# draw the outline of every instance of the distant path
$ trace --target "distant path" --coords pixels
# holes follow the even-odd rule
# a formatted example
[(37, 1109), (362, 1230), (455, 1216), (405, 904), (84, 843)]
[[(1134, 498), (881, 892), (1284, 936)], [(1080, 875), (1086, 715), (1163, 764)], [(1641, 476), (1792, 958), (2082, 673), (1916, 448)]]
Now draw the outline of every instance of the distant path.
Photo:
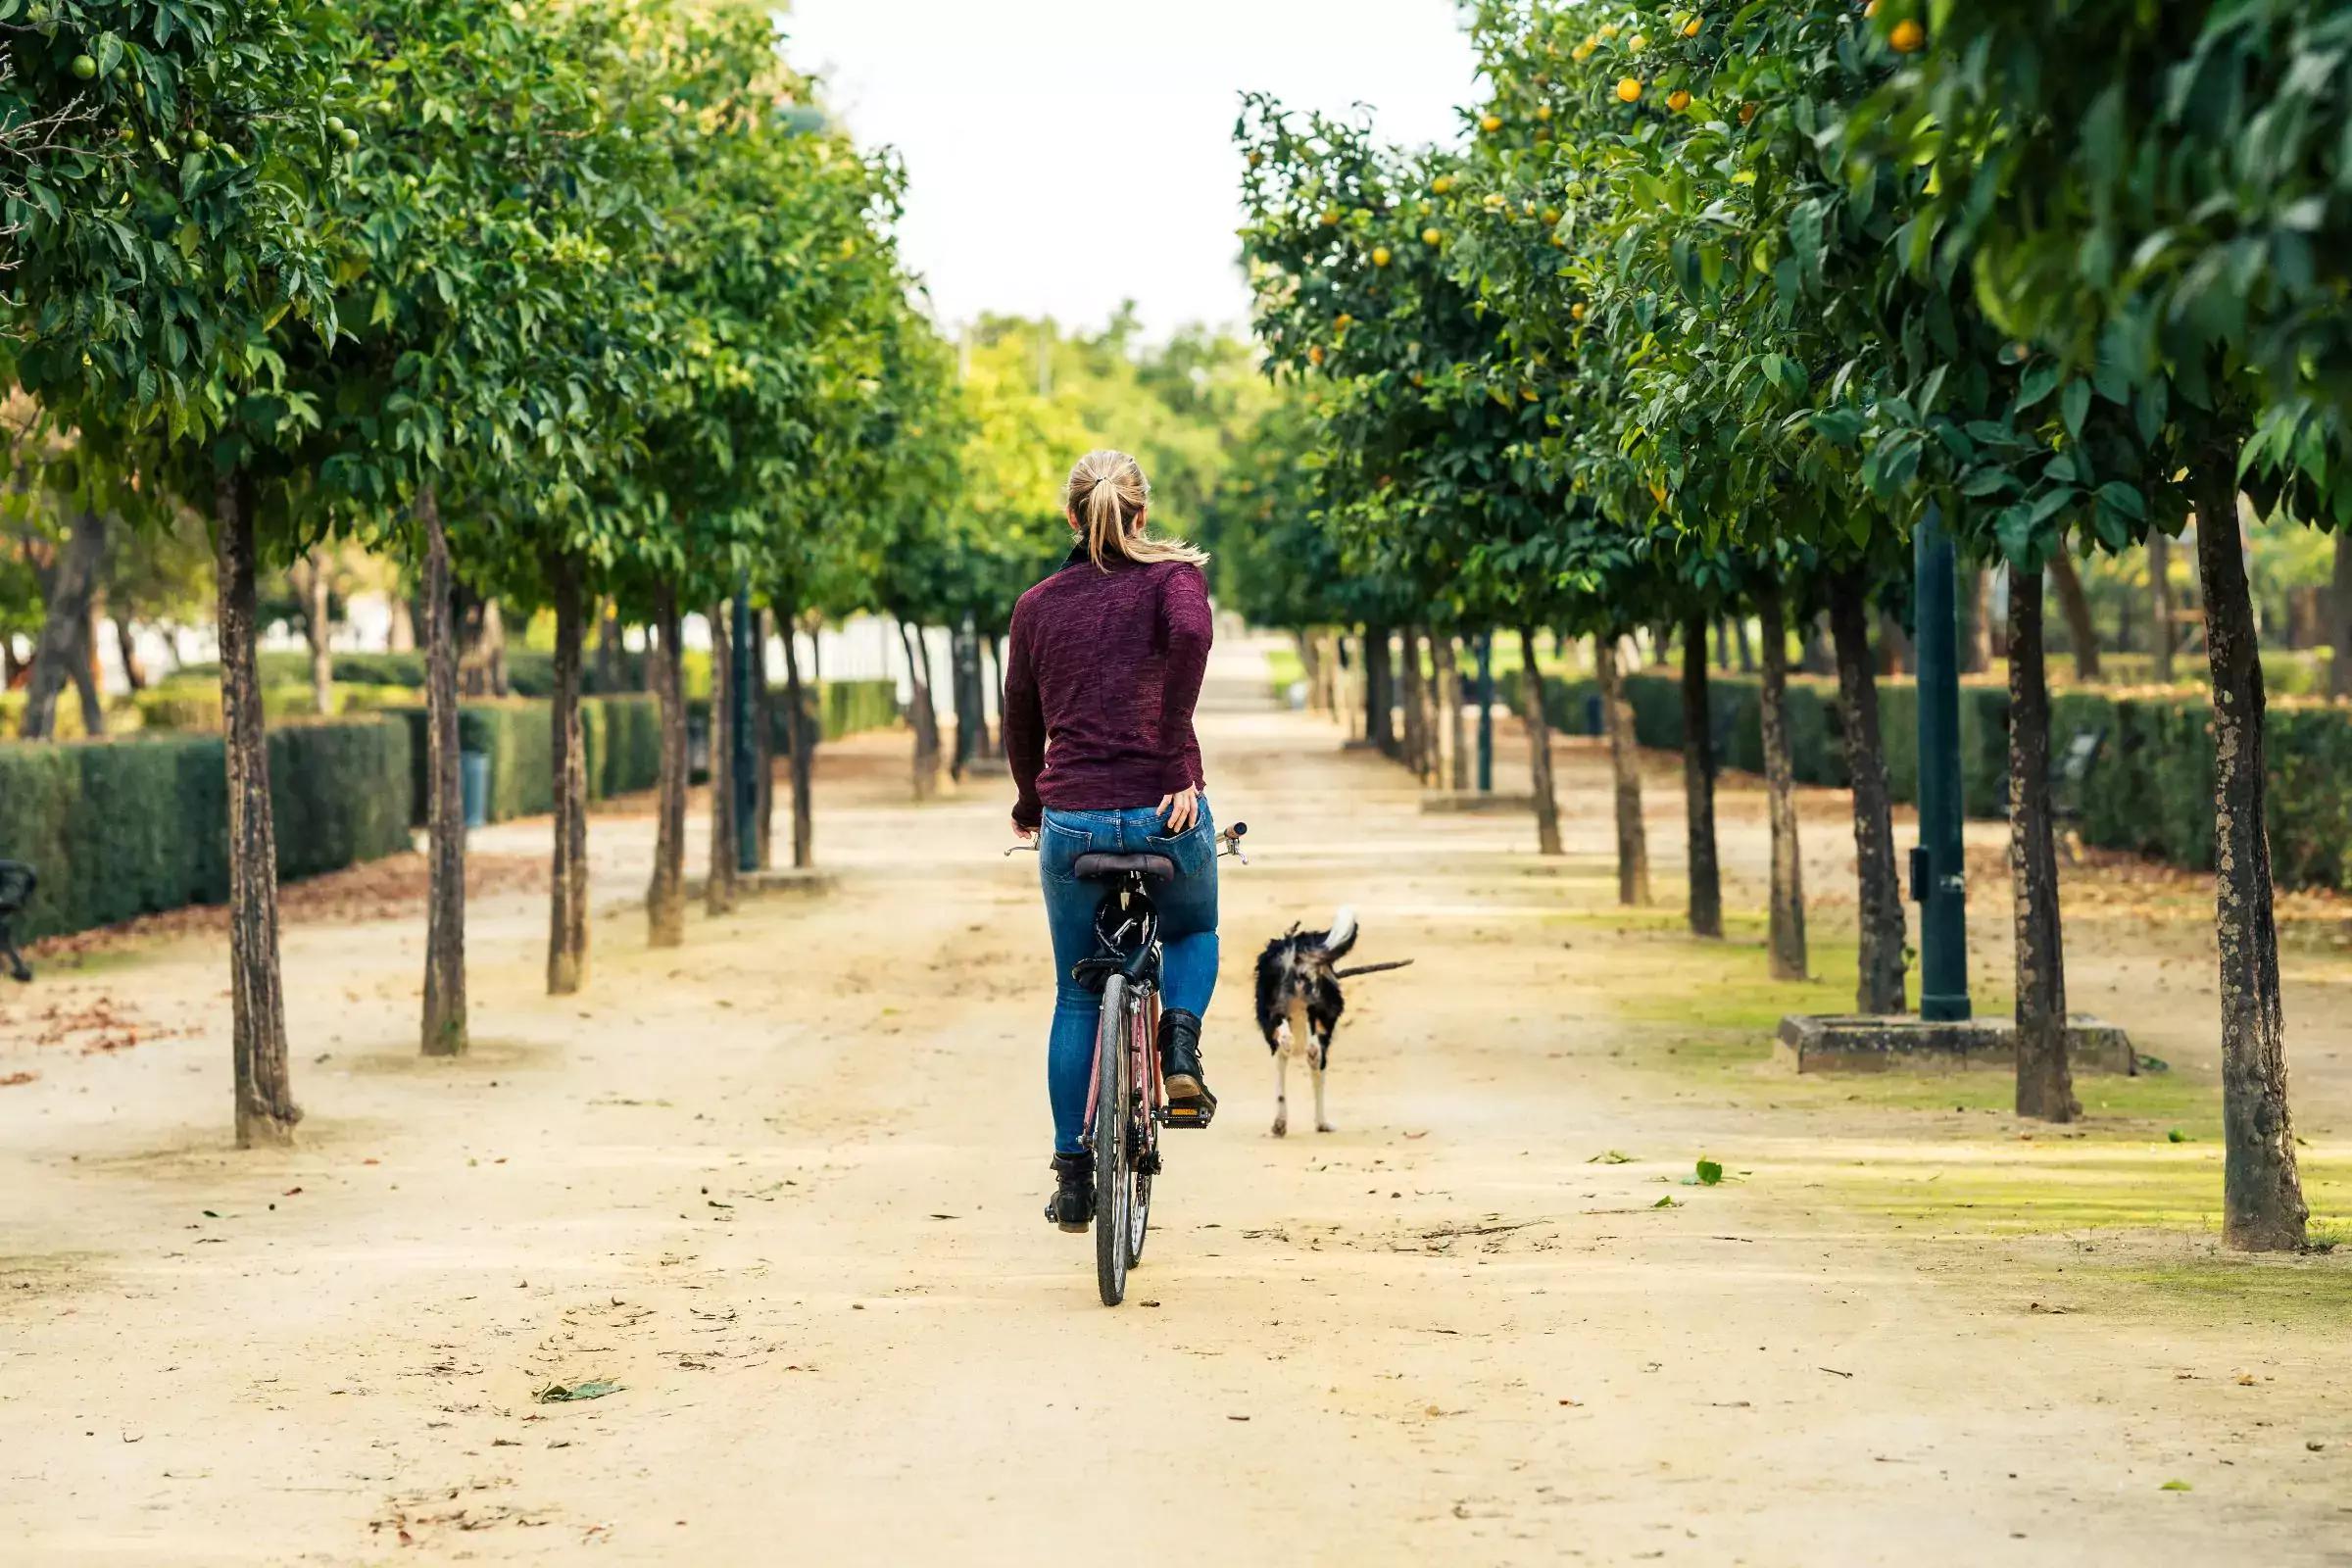
[[(475, 1055), (449, 1065), (413, 1057), (417, 922), (294, 926), (286, 949), (305, 1145), (286, 1155), (226, 1152), (220, 959), (200, 938), (45, 978), (29, 1002), (74, 1013), (103, 1000), (183, 1034), (94, 1054), (11, 1038), (0, 1064), (42, 1074), (0, 1098), (0, 1554), (26, 1563), (582, 1561), (838, 1564), (1091, 1562), (1099, 1542), (1203, 1564), (2340, 1562), (2352, 1560), (2346, 1337), (2269, 1321), (2170, 1325), (2035, 1311), (2043, 1286), (1817, 1200), (1810, 1175), (1875, 1159), (1874, 1148), (1635, 1074), (1610, 983), (1639, 964), (1696, 996), (1739, 956), (1689, 956), (1596, 916), (1611, 894), (1596, 759), (1565, 760), (1574, 855), (1540, 864), (1516, 816), (1422, 815), (1408, 780), (1312, 718), (1270, 710), (1253, 649), (1221, 652), (1200, 724), (1219, 816), (1250, 820), (1252, 863), (1224, 882), (1225, 972), (1207, 1050), (1223, 1111), (1209, 1135), (1172, 1138), (1151, 1252), (1118, 1312), (1094, 1303), (1089, 1246), (1046, 1228), (1042, 1044), (1048, 975), (1030, 859), (1006, 860), (1001, 780), (920, 810), (905, 803), (905, 737), (865, 736), (822, 753), (820, 855), (842, 877), (830, 895), (769, 897), (656, 955), (625, 908), (597, 923), (590, 994), (556, 1004), (538, 995), (544, 904), (513, 892), (474, 905)], [(1250, 964), (1264, 938), (1349, 903), (1369, 959), (1414, 956), (1416, 968), (1360, 982), (1335, 1051), (1332, 1135), (1270, 1139), (1271, 1076), (1248, 1020)], [(642, 883), (651, 821), (622, 813), (594, 823), (607, 907)], [(622, 1386), (593, 1402), (534, 1405), (534, 1387), (595, 1378)], [(1717, 1190), (1674, 1185), (1702, 1152), (1754, 1175)], [(514, 824), (492, 842), (520, 853), (545, 824)]]

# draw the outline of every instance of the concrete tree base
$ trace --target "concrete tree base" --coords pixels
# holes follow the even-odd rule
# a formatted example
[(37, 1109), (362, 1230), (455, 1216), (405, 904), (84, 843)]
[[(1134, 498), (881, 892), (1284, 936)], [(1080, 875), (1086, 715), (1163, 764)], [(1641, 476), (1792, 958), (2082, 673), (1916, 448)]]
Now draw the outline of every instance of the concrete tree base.
[[(1775, 1051), (1776, 1060), (1800, 1072), (1880, 1071), (1918, 1067), (1939, 1070), (1979, 1068), (2009, 1070), (2014, 1064), (2013, 1024), (2007, 1019), (1976, 1019), (1958, 1022), (1928, 1022), (1915, 1016), (1789, 1015), (1781, 1020)], [(2138, 1072), (2138, 1058), (2124, 1029), (2086, 1014), (2074, 1014), (2068, 1024), (2069, 1058), (2074, 1071), (2132, 1075)]]
[(1425, 794), (1421, 799), (1419, 808), (1424, 814), (1477, 814), (1525, 815), (1533, 810), (1534, 801), (1531, 795), (1466, 791), (1439, 791)]

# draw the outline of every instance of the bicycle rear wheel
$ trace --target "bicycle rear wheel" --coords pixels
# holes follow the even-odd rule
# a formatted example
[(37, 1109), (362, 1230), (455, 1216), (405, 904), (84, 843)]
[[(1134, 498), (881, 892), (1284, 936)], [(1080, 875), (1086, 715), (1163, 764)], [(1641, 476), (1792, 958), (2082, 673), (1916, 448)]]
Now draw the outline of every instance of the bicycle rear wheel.
[(1126, 1250), (1127, 1265), (1131, 1270), (1140, 1263), (1148, 1231), (1153, 1170), (1157, 1163), (1157, 1130), (1152, 1121), (1158, 1097), (1152, 1090), (1155, 1010), (1150, 992), (1129, 999), (1133, 1071), (1140, 1074), (1135, 1095), (1138, 1110), (1130, 1125), (1137, 1145), (1130, 1152), (1130, 1165), (1133, 1173)]
[(1123, 1300), (1129, 1262), (1129, 1246), (1132, 1151), (1128, 1134), (1131, 1118), (1128, 984), (1124, 976), (1112, 975), (1105, 983), (1100, 1007), (1097, 1059), (1098, 1073), (1093, 1150), (1097, 1195), (1095, 1225), (1099, 1290), (1103, 1304), (1116, 1306)]

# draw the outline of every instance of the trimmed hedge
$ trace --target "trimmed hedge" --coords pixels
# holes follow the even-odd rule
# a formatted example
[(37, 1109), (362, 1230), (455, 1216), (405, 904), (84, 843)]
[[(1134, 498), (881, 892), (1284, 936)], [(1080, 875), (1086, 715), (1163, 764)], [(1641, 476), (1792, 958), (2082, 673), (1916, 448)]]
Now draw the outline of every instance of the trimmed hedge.
[[(2052, 693), (2052, 755), (2061, 757), (2079, 735), (2098, 731), (2106, 737), (2097, 761), (2081, 787), (2063, 787), (2061, 805), (2079, 810), (2082, 838), (2092, 845), (2149, 855), (2190, 869), (2211, 870), (2214, 857), (2214, 762), (2209, 700), (2163, 690), (2122, 694), (2060, 688)], [(2267, 708), (2268, 819), (2275, 878), (2280, 886), (2352, 890), (2352, 709), (2285, 699)], [(1999, 818), (2006, 808), (2009, 703), (2006, 686), (1969, 680), (1961, 688), (1963, 805), (1972, 817)], [(1834, 680), (1791, 675), (1788, 689), (1792, 768), (1797, 783), (1832, 787), (1846, 786), (1838, 694)], [(1725, 765), (1761, 773), (1760, 681), (1717, 672), (1710, 675), (1710, 704)], [(1918, 688), (1910, 679), (1880, 679), (1882, 740), (1894, 801), (1914, 804), (1918, 785)], [(1644, 747), (1678, 752), (1684, 742), (1679, 675), (1641, 673), (1625, 677), (1638, 738)], [(1545, 677), (1546, 717), (1563, 733), (1593, 735), (1589, 700), (1598, 693), (1593, 680)]]
[[(223, 903), (228, 887), (224, 743), (217, 736), (166, 736), (67, 744), (0, 745), (0, 857), (31, 862), (43, 880), (18, 933), (33, 937), (82, 930), (190, 904)], [(372, 719), (293, 724), (268, 734), (279, 876), (290, 881), (410, 848), (410, 733), (404, 725)]]
[[(553, 810), (553, 706), (520, 698), (460, 703), (460, 749), (484, 753), (490, 758), (489, 820), (495, 822)], [(589, 795), (596, 800), (651, 789), (659, 782), (660, 718), (658, 699), (645, 694), (583, 698), (582, 711)], [(897, 721), (895, 683), (878, 680), (827, 683), (814, 689), (812, 706), (823, 719), (825, 738), (831, 739)], [(414, 820), (421, 825), (427, 800), (425, 708), (404, 703), (382, 710), (404, 720), (412, 736)], [(781, 754), (789, 744), (784, 687), (770, 687), (766, 713)], [(708, 735), (709, 703), (691, 699), (686, 706), (690, 738)]]

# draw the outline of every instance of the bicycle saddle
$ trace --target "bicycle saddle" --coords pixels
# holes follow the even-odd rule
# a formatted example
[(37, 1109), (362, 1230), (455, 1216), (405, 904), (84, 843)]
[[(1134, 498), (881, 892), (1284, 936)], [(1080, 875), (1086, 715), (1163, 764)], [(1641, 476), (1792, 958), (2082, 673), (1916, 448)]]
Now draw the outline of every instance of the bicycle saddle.
[(1145, 853), (1132, 854), (1089, 853), (1079, 857), (1073, 867), (1073, 875), (1084, 880), (1107, 879), (1134, 872), (1154, 880), (1170, 880), (1177, 874), (1174, 862), (1166, 856)]

